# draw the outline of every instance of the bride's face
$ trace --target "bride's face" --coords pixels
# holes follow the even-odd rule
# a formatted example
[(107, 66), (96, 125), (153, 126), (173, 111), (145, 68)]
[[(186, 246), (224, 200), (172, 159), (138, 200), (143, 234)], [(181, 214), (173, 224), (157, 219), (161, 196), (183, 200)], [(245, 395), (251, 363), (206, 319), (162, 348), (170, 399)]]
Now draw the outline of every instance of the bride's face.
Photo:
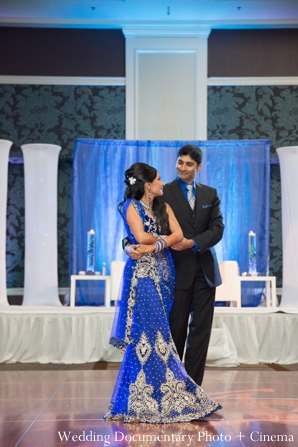
[(148, 185), (151, 190), (152, 198), (156, 197), (157, 196), (162, 196), (163, 194), (163, 188), (165, 184), (161, 179), (160, 174), (157, 172), (156, 178), (150, 183), (148, 183)]

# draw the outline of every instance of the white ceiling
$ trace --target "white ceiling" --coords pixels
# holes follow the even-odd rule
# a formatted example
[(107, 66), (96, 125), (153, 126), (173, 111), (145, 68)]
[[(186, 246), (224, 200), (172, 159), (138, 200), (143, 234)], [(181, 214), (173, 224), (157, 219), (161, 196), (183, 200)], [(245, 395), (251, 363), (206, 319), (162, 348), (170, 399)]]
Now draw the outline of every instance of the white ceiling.
[(202, 24), (214, 27), (272, 26), (293, 27), (298, 26), (298, 0), (0, 0), (0, 25), (39, 26), (66, 26), (89, 27), (118, 27), (138, 24), (142, 25), (149, 24), (172, 25), (185, 24), (198, 25)]

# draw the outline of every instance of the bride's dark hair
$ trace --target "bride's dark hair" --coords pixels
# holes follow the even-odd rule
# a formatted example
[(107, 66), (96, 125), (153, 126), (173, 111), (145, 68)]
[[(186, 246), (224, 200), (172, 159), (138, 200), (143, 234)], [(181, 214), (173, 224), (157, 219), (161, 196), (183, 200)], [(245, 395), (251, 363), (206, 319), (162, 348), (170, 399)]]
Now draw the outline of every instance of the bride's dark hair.
[[(145, 190), (143, 185), (147, 182), (152, 182), (156, 178), (157, 174), (157, 170), (149, 165), (144, 163), (135, 163), (125, 171), (125, 178), (124, 182), (127, 186), (124, 195), (123, 201), (118, 204), (118, 210), (122, 216), (122, 208), (125, 201), (130, 198), (134, 198), (139, 201), (143, 196)], [(170, 234), (168, 215), (166, 211), (166, 206), (163, 200), (159, 197), (155, 197), (152, 206), (152, 210), (156, 219), (156, 222), (160, 232), (163, 234)]]

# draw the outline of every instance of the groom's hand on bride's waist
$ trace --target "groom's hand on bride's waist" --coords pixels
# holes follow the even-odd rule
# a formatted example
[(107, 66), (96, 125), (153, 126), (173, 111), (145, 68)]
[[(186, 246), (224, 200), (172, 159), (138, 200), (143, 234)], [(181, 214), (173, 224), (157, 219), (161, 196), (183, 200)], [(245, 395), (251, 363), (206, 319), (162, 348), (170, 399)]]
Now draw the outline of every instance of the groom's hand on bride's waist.
[(143, 254), (143, 253), (139, 251), (139, 245), (133, 245), (135, 244), (129, 245), (129, 244), (125, 246), (124, 250), (126, 255), (132, 259), (132, 260), (136, 260), (140, 259)]

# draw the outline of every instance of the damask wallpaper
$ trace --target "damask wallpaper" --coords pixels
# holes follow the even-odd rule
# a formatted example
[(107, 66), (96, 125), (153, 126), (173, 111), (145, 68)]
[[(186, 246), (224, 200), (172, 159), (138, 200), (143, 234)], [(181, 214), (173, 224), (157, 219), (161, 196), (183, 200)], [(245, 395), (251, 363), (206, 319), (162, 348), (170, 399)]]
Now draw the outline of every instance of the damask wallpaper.
[(281, 221), (281, 204), (280, 173), (276, 150), (279, 147), (297, 145), (298, 141), (297, 123), (298, 115), (298, 86), (253, 86), (217, 87), (213, 86), (208, 88), (208, 139), (271, 139), (271, 155), (273, 163), (271, 165), (271, 205), (270, 228), (270, 259), (269, 263), (270, 273), (277, 277), (277, 286), (282, 287), (282, 244)]
[[(7, 212), (7, 287), (22, 287), (24, 278), (24, 182), (23, 165), (18, 163), (18, 158), (22, 157), (20, 145), (32, 142), (45, 142), (61, 145), (58, 178), (58, 250), (59, 286), (63, 287), (68, 285), (68, 231), (71, 164), (74, 141), (76, 137), (125, 139), (125, 88), (121, 86), (51, 86), (29, 85), (0, 85), (0, 120), (1, 138), (15, 142), (10, 155), (15, 158), (15, 163), (9, 163), (8, 207)], [(208, 88), (208, 139), (270, 139), (272, 146), (272, 158), (277, 160), (276, 147), (297, 144), (298, 94), (298, 86), (253, 86), (217, 87), (213, 86)], [(281, 287), (282, 273), (281, 204), (280, 179), (278, 163), (271, 165), (271, 210), (270, 233), (270, 274), (277, 276), (277, 285)]]
[(22, 144), (37, 142), (49, 143), (61, 145), (58, 175), (58, 252), (59, 286), (64, 287), (68, 286), (68, 238), (69, 204), (71, 170), (74, 142), (76, 137), (123, 139), (125, 134), (125, 89), (121, 86), (63, 86), (19, 85), (0, 85), (0, 120), (1, 138), (10, 140), (14, 142), (10, 155), (14, 160), (9, 166), (7, 221), (7, 287), (23, 287), (24, 277), (24, 175), (23, 164), (19, 164), (22, 153), (20, 148)]

